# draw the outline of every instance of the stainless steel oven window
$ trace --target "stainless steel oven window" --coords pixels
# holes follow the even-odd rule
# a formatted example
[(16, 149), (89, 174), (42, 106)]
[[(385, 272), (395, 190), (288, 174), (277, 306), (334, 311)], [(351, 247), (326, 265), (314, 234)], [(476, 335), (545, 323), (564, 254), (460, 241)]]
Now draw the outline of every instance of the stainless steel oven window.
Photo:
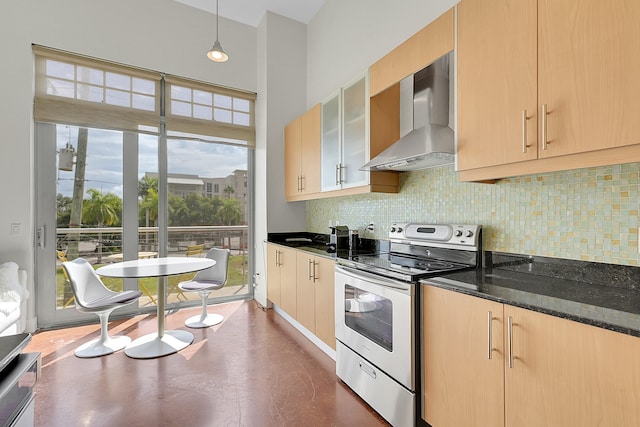
[(344, 293), (345, 309), (345, 323), (348, 327), (377, 344), (389, 352), (393, 352), (393, 304), (391, 300), (375, 293), (363, 290), (345, 283)]

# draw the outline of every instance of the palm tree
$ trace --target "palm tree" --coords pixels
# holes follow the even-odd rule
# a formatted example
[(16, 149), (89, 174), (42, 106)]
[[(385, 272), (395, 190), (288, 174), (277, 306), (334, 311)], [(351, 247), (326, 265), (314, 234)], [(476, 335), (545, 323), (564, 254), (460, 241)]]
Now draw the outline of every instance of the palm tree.
[(228, 199), (230, 199), (232, 194), (235, 192), (234, 188), (230, 185), (226, 185), (226, 186), (223, 190), (223, 191), (227, 196)]
[[(119, 223), (119, 214), (122, 208), (122, 201), (118, 196), (112, 193), (103, 193), (96, 189), (90, 189), (86, 192), (89, 194), (89, 199), (84, 201), (83, 206), (83, 218), (86, 223), (90, 223), (97, 224), (98, 229), (108, 224), (108, 226)], [(102, 251), (102, 233), (98, 232), (98, 248), (97, 263), (101, 263)]]
[(237, 199), (227, 199), (222, 201), (222, 206), (218, 210), (216, 214), (218, 221), (222, 224), (230, 226), (238, 223), (242, 219), (242, 214), (239, 202)]
[(145, 211), (145, 226), (148, 227), (152, 224), (155, 226), (157, 225), (158, 213), (158, 195), (157, 190), (153, 188), (149, 188), (146, 193), (141, 200), (139, 205), (140, 209)]
[(139, 180), (138, 189), (138, 196), (144, 199), (149, 193), (151, 189), (155, 190), (156, 195), (158, 190), (158, 178), (153, 178), (146, 175)]

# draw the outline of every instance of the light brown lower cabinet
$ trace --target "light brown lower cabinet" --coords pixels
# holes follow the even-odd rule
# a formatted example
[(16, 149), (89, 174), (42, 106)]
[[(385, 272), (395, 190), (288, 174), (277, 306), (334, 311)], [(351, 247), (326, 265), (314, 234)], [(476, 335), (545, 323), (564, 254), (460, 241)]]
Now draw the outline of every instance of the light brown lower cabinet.
[(299, 250), (297, 256), (297, 313), (296, 320), (334, 350), (335, 348), (334, 290), (334, 261), (321, 257), (314, 256)]
[(270, 301), (280, 307), (294, 318), (296, 314), (296, 250), (272, 244), (267, 244), (267, 296)]
[(431, 286), (425, 286), (423, 294), (423, 388), (422, 417), (433, 427), (468, 426), (640, 426), (640, 338), (614, 332), (588, 325)]
[(274, 244), (267, 244), (267, 297), (271, 302), (279, 307), (330, 347), (335, 350), (334, 283), (334, 270), (335, 262), (327, 258), (314, 256), (304, 251), (288, 248)]

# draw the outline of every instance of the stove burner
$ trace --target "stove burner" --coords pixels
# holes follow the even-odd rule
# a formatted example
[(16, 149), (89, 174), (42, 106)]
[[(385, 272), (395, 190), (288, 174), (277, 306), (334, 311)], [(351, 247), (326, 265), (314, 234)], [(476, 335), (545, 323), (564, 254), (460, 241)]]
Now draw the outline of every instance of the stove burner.
[(448, 270), (454, 268), (456, 264), (438, 260), (414, 258), (411, 257), (399, 256), (392, 254), (388, 257), (392, 266), (396, 267), (427, 271), (439, 271)]
[(410, 224), (394, 224), (395, 230), (390, 231), (388, 251), (377, 253), (361, 253), (338, 254), (338, 260), (343, 259), (344, 265), (374, 274), (408, 282), (416, 282), (421, 279), (457, 270), (481, 266), (482, 251), (481, 226), (473, 225), (432, 225)]
[(389, 275), (404, 280), (413, 281), (417, 279), (442, 272), (454, 270), (468, 267), (467, 265), (454, 263), (441, 260), (431, 259), (417, 258), (390, 253), (373, 255), (363, 255), (353, 256), (349, 259), (360, 266), (360, 268), (383, 275)]

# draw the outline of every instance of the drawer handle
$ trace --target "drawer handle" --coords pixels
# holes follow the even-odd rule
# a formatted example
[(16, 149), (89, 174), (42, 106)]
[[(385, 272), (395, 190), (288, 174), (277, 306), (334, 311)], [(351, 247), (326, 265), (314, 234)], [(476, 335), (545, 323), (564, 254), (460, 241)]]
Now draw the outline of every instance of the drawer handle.
[(372, 378), (375, 379), (376, 379), (376, 371), (371, 367), (361, 361), (360, 360), (359, 365), (360, 369)]

